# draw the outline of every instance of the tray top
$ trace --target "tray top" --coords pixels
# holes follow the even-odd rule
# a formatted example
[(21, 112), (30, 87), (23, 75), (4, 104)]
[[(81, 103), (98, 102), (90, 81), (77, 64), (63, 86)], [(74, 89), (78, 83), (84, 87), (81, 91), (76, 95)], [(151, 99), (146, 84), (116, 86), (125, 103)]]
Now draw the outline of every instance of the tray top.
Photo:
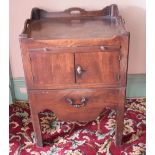
[[(112, 15), (111, 8), (110, 6), (108, 10), (106, 6), (106, 9), (105, 9), (98, 11), (94, 11), (88, 12), (80, 8), (71, 8), (62, 12), (58, 12), (50, 13), (43, 10), (38, 9), (37, 11), (32, 10), (31, 19), (27, 20), (26, 23), (25, 28), (22, 34), (26, 35), (26, 38), (29, 38), (38, 40), (42, 40), (67, 39), (83, 39), (104, 38), (109, 38), (127, 33), (124, 27), (121, 16), (118, 16), (118, 10), (113, 11), (113, 15)], [(71, 11), (75, 11), (75, 10), (80, 12), (80, 14), (71, 14)]]
[(64, 22), (62, 21), (55, 21), (48, 19), (42, 19), (44, 20), (35, 21), (30, 24), (28, 35), (30, 38), (39, 39), (81, 39), (94, 38), (111, 37), (115, 35), (118, 35), (124, 32), (124, 30), (121, 26), (114, 22), (109, 20), (108, 22), (104, 20), (89, 20), (81, 22), (77, 21)]

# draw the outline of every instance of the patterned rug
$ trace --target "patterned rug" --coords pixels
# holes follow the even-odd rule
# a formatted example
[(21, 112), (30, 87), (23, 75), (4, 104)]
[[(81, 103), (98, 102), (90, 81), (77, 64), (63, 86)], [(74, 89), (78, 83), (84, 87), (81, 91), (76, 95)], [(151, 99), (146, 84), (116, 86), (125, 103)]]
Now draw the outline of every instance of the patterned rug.
[[(125, 118), (124, 122), (123, 145), (119, 147), (115, 147), (115, 118), (116, 114), (114, 110), (112, 110), (105, 108), (102, 114), (95, 120), (91, 122), (82, 122), (84, 123), (75, 122), (69, 123), (57, 120), (56, 116), (50, 111), (46, 110), (39, 115), (41, 124), (42, 131), (42, 135), (44, 140), (44, 148), (37, 148), (35, 142), (34, 133), (31, 121), (30, 114), (29, 104), (22, 102), (17, 102), (14, 104), (10, 105), (10, 124), (9, 122), (10, 130), (9, 138), (10, 144), (10, 155), (144, 155), (145, 153), (146, 127), (145, 116), (145, 101), (144, 97), (139, 99), (127, 99)], [(101, 132), (97, 131), (101, 130)]]

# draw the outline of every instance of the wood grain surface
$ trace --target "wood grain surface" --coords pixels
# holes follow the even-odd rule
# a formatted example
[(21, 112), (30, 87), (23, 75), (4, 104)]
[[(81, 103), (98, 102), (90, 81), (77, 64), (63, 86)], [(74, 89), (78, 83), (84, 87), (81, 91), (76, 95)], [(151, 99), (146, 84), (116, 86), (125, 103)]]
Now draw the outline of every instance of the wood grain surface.
[(121, 145), (122, 140), (124, 113), (124, 108), (126, 93), (126, 83), (128, 63), (129, 41), (129, 32), (126, 31), (123, 20), (119, 13), (117, 5), (112, 4), (101, 10), (87, 11), (81, 8), (74, 7), (61, 12), (50, 12), (37, 8), (33, 8), (31, 14), (31, 19), (26, 20), (23, 31), (19, 37), (22, 54), (22, 58), (24, 70), (28, 92), (32, 118), (33, 127), (36, 135), (36, 140), (37, 146), (43, 146), (42, 136), (38, 117), (38, 113), (46, 109), (52, 110), (60, 120), (71, 121), (90, 121), (96, 118), (102, 111), (106, 107), (114, 108), (116, 111), (116, 145)]

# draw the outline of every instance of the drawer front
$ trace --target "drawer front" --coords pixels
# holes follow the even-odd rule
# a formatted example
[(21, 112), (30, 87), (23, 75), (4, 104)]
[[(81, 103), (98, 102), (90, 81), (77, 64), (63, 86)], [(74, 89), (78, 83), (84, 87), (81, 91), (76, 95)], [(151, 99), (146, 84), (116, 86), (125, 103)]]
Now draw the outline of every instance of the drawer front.
[(52, 85), (61, 84), (72, 84), (75, 82), (74, 71), (74, 57), (73, 53), (53, 53), (41, 51), (35, 52), (30, 52), (30, 56), (31, 62), (30, 60), (33, 79), (33, 85), (42, 86), (44, 87)]
[(104, 107), (114, 107), (118, 102), (118, 94), (119, 90), (117, 89), (105, 89), (99, 88), (97, 89), (72, 89), (56, 91), (31, 91), (29, 94), (30, 101), (32, 108), (37, 109), (35, 110), (39, 112), (44, 110), (45, 109), (49, 109), (53, 111), (60, 120), (73, 121), (77, 120), (80, 121), (89, 121), (97, 118), (98, 116), (102, 111)]
[(81, 84), (84, 83), (93, 83), (112, 84), (117, 84), (119, 83), (120, 73), (120, 52), (118, 51), (114, 51), (96, 52), (97, 51), (91, 52), (89, 54), (89, 51), (84, 53), (83, 52), (75, 54), (76, 73), (76, 82)]

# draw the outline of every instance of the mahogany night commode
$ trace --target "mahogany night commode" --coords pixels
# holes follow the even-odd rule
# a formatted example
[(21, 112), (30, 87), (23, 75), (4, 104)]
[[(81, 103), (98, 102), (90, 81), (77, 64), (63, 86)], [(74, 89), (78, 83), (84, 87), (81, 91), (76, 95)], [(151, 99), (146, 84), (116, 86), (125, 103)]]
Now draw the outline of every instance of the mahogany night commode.
[(98, 115), (102, 112), (104, 107), (114, 108), (117, 114), (116, 119), (117, 124), (116, 129), (116, 144), (121, 145), (122, 140), (124, 113), (124, 107), (126, 96), (126, 84), (129, 43), (129, 32), (127, 32), (124, 26), (124, 21), (119, 13), (117, 5), (113, 4), (101, 10), (93, 11), (89, 11), (79, 8), (70, 8), (62, 12), (50, 12), (37, 8), (33, 8), (31, 14), (31, 18), (26, 20), (23, 31), (19, 38), (26, 81), (31, 112), (33, 126), (36, 136), (36, 140), (37, 146), (43, 146), (42, 138), (38, 114), (45, 109), (49, 109), (53, 111), (60, 120), (69, 121), (90, 121), (96, 119)]

